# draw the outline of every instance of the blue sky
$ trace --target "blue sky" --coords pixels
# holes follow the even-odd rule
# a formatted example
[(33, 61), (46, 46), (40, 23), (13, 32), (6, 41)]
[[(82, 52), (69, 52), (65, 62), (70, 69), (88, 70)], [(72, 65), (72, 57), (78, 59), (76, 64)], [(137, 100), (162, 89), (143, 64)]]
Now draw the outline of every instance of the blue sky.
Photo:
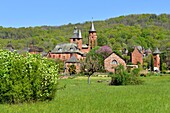
[(7, 27), (22, 27), (37, 26), (46, 25), (57, 26), (70, 23), (82, 23), (86, 21), (91, 21), (91, 20), (93, 16), (94, 20), (104, 20), (113, 17), (117, 17), (123, 15), (134, 14), (151, 13), (158, 14), (165, 13), (170, 14), (170, 0), (0, 0), (0, 26)]

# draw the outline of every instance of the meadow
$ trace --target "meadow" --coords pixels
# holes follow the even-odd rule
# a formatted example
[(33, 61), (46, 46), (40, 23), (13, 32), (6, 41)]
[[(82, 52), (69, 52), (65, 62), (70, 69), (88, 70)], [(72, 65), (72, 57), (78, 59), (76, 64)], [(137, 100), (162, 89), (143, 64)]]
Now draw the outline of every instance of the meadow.
[(28, 103), (13, 105), (4, 104), (0, 104), (0, 112), (3, 113), (169, 113), (170, 107), (170, 76), (149, 76), (145, 77), (140, 77), (145, 82), (141, 85), (116, 86), (109, 86), (110, 77), (92, 77), (90, 86), (87, 83), (87, 77), (77, 77), (73, 79), (63, 79), (59, 80), (59, 87), (66, 86), (63, 90), (62, 88), (56, 92), (56, 95), (54, 100), (47, 102)]

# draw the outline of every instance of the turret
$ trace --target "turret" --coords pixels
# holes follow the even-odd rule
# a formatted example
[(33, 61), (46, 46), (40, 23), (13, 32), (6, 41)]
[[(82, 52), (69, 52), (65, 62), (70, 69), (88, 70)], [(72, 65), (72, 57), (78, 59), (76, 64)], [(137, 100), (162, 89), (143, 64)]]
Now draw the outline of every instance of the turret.
[(154, 64), (154, 68), (156, 69), (153, 69), (159, 71), (160, 69), (160, 58), (159, 54), (161, 53), (159, 49), (157, 47), (153, 53)]
[(93, 21), (92, 20), (91, 26), (89, 32), (89, 49), (91, 49), (95, 47), (96, 45), (97, 47), (97, 37), (96, 32)]
[(81, 51), (82, 47), (82, 37), (81, 30), (78, 30), (77, 27), (75, 27), (73, 33), (73, 35), (70, 39), (70, 43), (74, 43), (78, 45), (77, 46)]

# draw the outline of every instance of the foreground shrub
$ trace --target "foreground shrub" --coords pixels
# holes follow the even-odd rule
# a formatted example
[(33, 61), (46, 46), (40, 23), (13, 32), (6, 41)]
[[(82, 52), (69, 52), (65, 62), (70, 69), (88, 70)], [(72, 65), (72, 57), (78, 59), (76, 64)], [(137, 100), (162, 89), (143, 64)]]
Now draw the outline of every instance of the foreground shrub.
[(53, 99), (56, 91), (57, 80), (58, 74), (58, 69), (57, 65), (53, 62), (45, 58), (41, 58), (41, 56), (37, 55), (35, 55), (27, 54), (26, 57), (22, 56), (15, 52), (4, 51), (0, 50), (0, 99), (0, 103), (15, 103), (30, 102), (49, 100)]
[(108, 75), (112, 78), (111, 79), (110, 85), (135, 85), (143, 83), (142, 82), (140, 79), (139, 81), (138, 74), (139, 73), (138, 70), (135, 70), (131, 72), (133, 73), (128, 73), (125, 69), (124, 71), (124, 67), (121, 65), (120, 65), (115, 69), (115, 73), (113, 74)]

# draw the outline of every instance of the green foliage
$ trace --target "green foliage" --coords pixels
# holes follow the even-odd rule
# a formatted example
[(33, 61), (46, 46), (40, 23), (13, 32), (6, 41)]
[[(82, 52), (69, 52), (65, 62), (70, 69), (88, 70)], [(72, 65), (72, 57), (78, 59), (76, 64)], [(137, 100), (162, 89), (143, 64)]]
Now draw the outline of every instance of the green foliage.
[[(167, 48), (170, 47), (170, 25), (169, 27), (170, 15), (168, 14), (162, 14), (158, 15), (154, 14), (131, 14), (133, 15), (122, 16), (114, 18), (112, 18), (102, 21), (96, 21), (94, 22), (97, 33), (98, 46), (108, 45), (108, 46), (112, 48), (113, 51), (122, 50), (123, 48), (127, 48), (129, 50), (136, 46), (140, 45), (146, 49), (150, 48), (152, 50), (156, 47), (158, 47), (161, 51), (162, 52), (167, 52)], [(8, 43), (11, 42), (15, 49), (18, 50), (22, 50), (26, 47), (28, 47), (30, 42), (34, 42), (34, 45), (41, 47), (47, 52), (51, 50), (55, 47), (55, 45), (62, 42), (62, 43), (69, 42), (69, 38), (73, 35), (73, 30), (74, 26), (76, 26), (81, 29), (82, 29), (83, 43), (86, 44), (88, 43), (88, 31), (91, 23), (90, 22), (87, 22), (83, 23), (71, 24), (55, 27), (57, 26), (44, 26), (23, 28), (6, 28), (0, 27), (0, 47), (1, 49), (5, 49)], [(163, 59), (163, 63), (166, 63), (168, 64), (169, 69), (170, 65), (166, 62), (170, 60), (170, 55), (168, 52), (166, 55), (166, 59)], [(125, 61), (129, 61), (129, 57), (125, 57)], [(130, 55), (130, 50), (129, 53)]]
[(152, 54), (150, 58), (152, 59), (150, 59), (151, 61), (151, 71), (154, 71), (154, 60)]
[[(135, 45), (140, 45), (146, 48), (155, 48), (156, 46), (161, 47), (163, 51), (164, 50), (162, 46), (167, 47), (168, 47), (169, 43), (167, 41), (170, 37), (169, 38), (170, 32), (169, 22), (170, 20), (170, 15), (166, 14), (157, 15), (153, 14), (142, 14), (138, 15), (136, 14), (132, 14), (132, 15), (116, 17), (117, 18), (111, 18), (107, 20), (103, 21), (96, 21), (94, 22), (98, 37), (98, 42), (99, 46), (108, 45), (114, 50), (121, 49), (125, 47), (131, 47)], [(90, 24), (90, 22), (86, 22), (82, 24), (79, 23), (75, 24), (70, 24), (57, 27), (53, 26), (44, 26), (23, 28), (5, 28), (1, 27), (0, 30), (0, 42), (6, 42), (4, 43), (0, 43), (0, 48), (5, 48), (8, 41), (11, 41), (15, 49), (22, 49), (28, 45), (31, 41), (35, 41), (35, 45), (43, 47), (46, 51), (53, 49), (53, 48), (57, 43), (64, 42), (68, 42), (73, 33), (72, 34), (74, 26), (76, 26), (81, 29), (83, 30), (82, 34), (84, 43), (88, 43), (88, 32)], [(163, 43), (166, 42), (168, 43)], [(165, 45), (160, 45), (163, 44)]]
[(74, 65), (70, 65), (69, 67), (69, 71), (68, 69), (70, 75), (76, 74), (76, 66)]
[(28, 54), (25, 56), (20, 55), (16, 52), (14, 52), (4, 51), (0, 50), (0, 99), (0, 103), (8, 103), (13, 104), (17, 103), (30, 102), (40, 101), (49, 100), (53, 99), (55, 95), (57, 82), (58, 74), (58, 66), (53, 62), (45, 58), (41, 58), (41, 56)]
[(132, 70), (132, 73), (128, 73), (124, 68), (123, 65), (119, 65), (115, 70), (115, 73), (111, 76), (111, 80), (110, 85), (135, 85), (143, 83), (141, 82), (143, 81), (139, 80), (138, 75), (139, 77), (139, 71), (141, 70), (137, 69)]
[(94, 48), (90, 50), (90, 51), (86, 56), (86, 63), (90, 65), (93, 61), (94, 66), (98, 66), (94, 69), (97, 71), (103, 71), (104, 69), (104, 56), (103, 58), (102, 54), (97, 53), (100, 48), (100, 46), (99, 48), (98, 46)]
[[(148, 76), (139, 78), (145, 81), (143, 85), (123, 86), (118, 87), (114, 86), (111, 87), (107, 85), (111, 78), (107, 77), (91, 77), (92, 85), (88, 85), (85, 77), (78, 77), (74, 79), (63, 79), (59, 81), (59, 88), (66, 84), (66, 88), (63, 90), (58, 90), (56, 96), (58, 97), (50, 102), (46, 102), (28, 103), (14, 105), (0, 104), (1, 113), (154, 113), (152, 112), (161, 113), (169, 113), (170, 106), (170, 92), (169, 88), (170, 84), (170, 76)], [(101, 80), (101, 83), (97, 82), (97, 81)]]
[(138, 77), (139, 75), (140, 69), (138, 68), (136, 68), (132, 70), (131, 74), (134, 76)]

